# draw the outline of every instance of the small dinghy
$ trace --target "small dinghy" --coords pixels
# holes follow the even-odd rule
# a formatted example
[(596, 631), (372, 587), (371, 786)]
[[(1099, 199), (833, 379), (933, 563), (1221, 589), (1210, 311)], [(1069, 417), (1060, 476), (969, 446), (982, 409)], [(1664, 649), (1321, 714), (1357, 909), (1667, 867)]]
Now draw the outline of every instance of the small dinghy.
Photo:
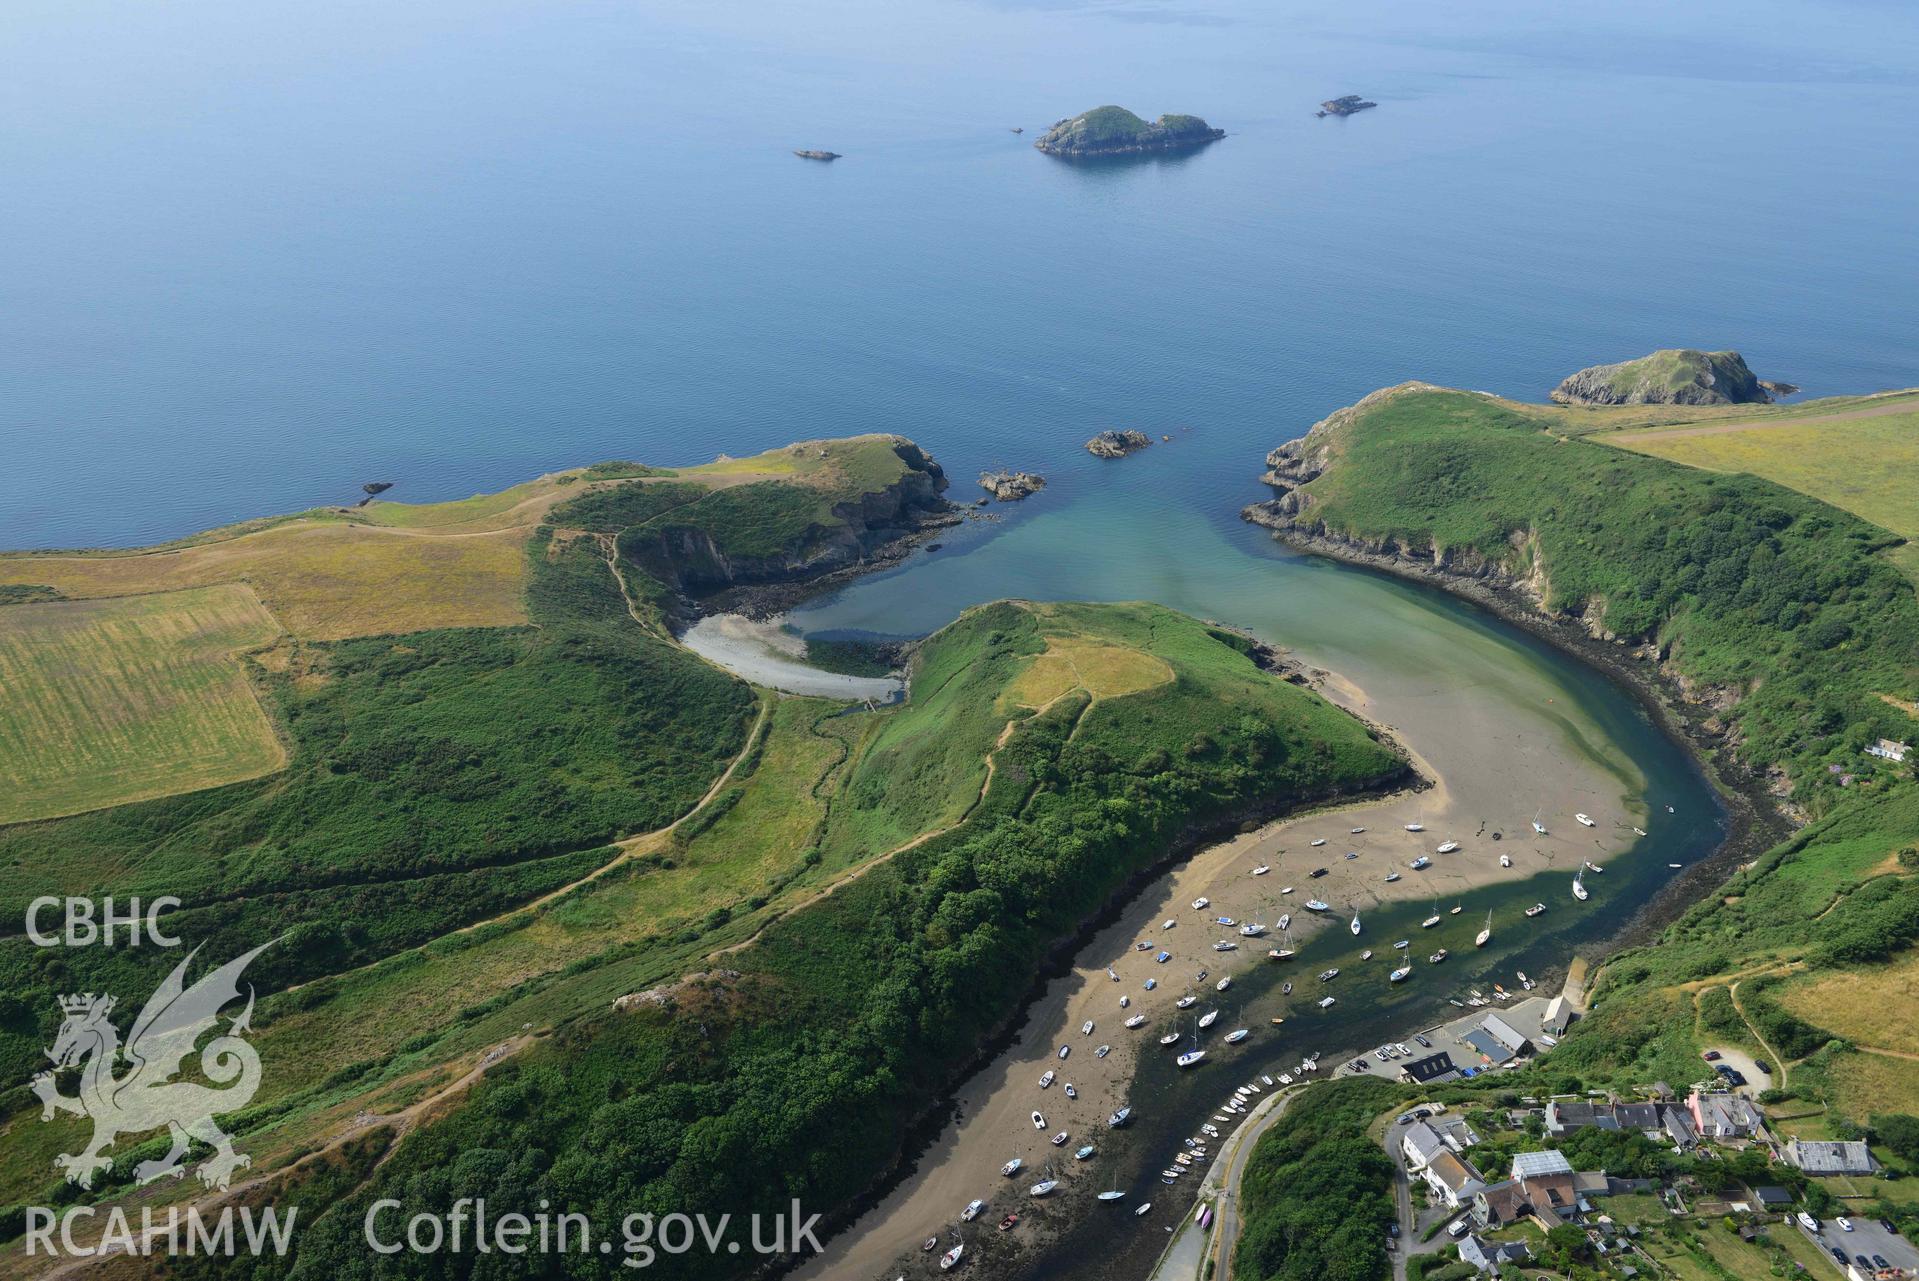
[(1331, 1007), (1335, 1004), (1335, 998), (1330, 995), (1321, 999), (1317, 1004), (1322, 1009), (1327, 1009)]
[(1191, 905), (1194, 910), (1202, 910), (1209, 905), (1210, 901), (1207, 897), (1201, 897), (1194, 900)]
[(1008, 1213), (998, 1224), (998, 1230), (1003, 1232), (1011, 1229), (1017, 1225), (1019, 1221), (1019, 1216), (1015, 1213)]
[(1524, 915), (1530, 918), (1543, 914), (1546, 910), (1546, 906), (1542, 902), (1524, 910)]
[(1430, 859), (1422, 855), (1416, 858), (1409, 863), (1409, 867), (1413, 870), (1423, 870), (1431, 865)]
[(1109, 1128), (1122, 1128), (1130, 1121), (1131, 1113), (1130, 1107), (1122, 1107), (1110, 1115), (1107, 1121)]
[(1076, 1088), (1071, 1082), (1066, 1082), (1063, 1087), (1065, 1095), (1069, 1100), (1076, 1100), (1078, 1096)]
[(1226, 952), (1238, 949), (1238, 944), (1228, 940), (1222, 940), (1213, 944), (1213, 950), (1217, 952)]
[(1216, 991), (1223, 992), (1230, 987), (1232, 980), (1230, 976), (1226, 976), (1221, 978), (1215, 985)]
[(1323, 901), (1316, 899), (1309, 899), (1305, 905), (1309, 910), (1317, 912), (1324, 912), (1328, 910), (1328, 905)]
[(1262, 876), (1268, 874), (1270, 870), (1270, 865), (1260, 865), (1251, 870), (1251, 875), (1256, 876)]
[(982, 1199), (976, 1199), (968, 1203), (961, 1215), (963, 1221), (973, 1221), (985, 1207), (986, 1201)]
[(1310, 843), (1312, 847), (1321, 847), (1327, 844), (1327, 840), (1324, 838), (1319, 838), (1311, 841)]
[(1152, 1210), (1152, 1203), (1148, 1202), (1142, 1204), (1134, 1211), (1135, 1217), (1142, 1217)]
[(1125, 1020), (1124, 1026), (1129, 1029), (1136, 1029), (1141, 1026), (1146, 1022), (1146, 1016), (1143, 1014), (1136, 1014)]
[(1046, 1127), (1046, 1122), (1042, 1113), (1036, 1110), (1030, 1113), (1030, 1119), (1035, 1129), (1043, 1131)]
[(1416, 822), (1404, 824), (1405, 830), (1409, 832), (1419, 832), (1423, 831), (1423, 824)]
[(1361, 961), (1369, 960), (1374, 956), (1374, 950), (1369, 948), (1362, 951), (1361, 956)]
[(1406, 949), (1409, 945), (1409, 939), (1396, 940), (1392, 945), (1394, 949), (1399, 950)]
[(1388, 873), (1384, 878), (1385, 883), (1392, 883), (1401, 879), (1401, 874), (1396, 871)]
[(1063, 1130), (1056, 1133), (1051, 1137), (1050, 1141), (1053, 1146), (1059, 1147), (1063, 1146), (1068, 1141), (1069, 1133)]
[(1044, 1089), (1049, 1088), (1056, 1078), (1056, 1073), (1051, 1070), (1047, 1070), (1039, 1080), (1039, 1088)]
[(1328, 982), (1337, 977), (1339, 973), (1338, 967), (1331, 967), (1321, 972), (1318, 977), (1321, 982)]
[(1012, 1178), (1022, 1167), (1024, 1161), (1020, 1158), (1014, 1158), (1001, 1167), (1001, 1175)]
[(1103, 1044), (1094, 1050), (1096, 1058), (1105, 1058), (1110, 1051), (1111, 1045)]
[(1429, 956), (1429, 963), (1436, 964), (1444, 962), (1447, 958), (1449, 954), (1446, 949), (1442, 948)]
[(1589, 828), (1596, 827), (1596, 821), (1584, 813), (1575, 813), (1574, 819), (1582, 825)]
[(1436, 847), (1436, 853), (1445, 854), (1458, 851), (1461, 847), (1461, 843), (1456, 840), (1448, 840)]
[(1091, 1144), (1086, 1144), (1077, 1150), (1074, 1155), (1076, 1160), (1083, 1161), (1091, 1158), (1096, 1152), (1096, 1146)]
[(1502, 853), (1499, 860), (1501, 868), (1510, 868), (1512, 865), (1512, 861), (1509, 855)]
[(1119, 1005), (1122, 1010), (1130, 1007), (1130, 995), (1122, 995)]
[(1290, 995), (1293, 989), (1293, 985), (1289, 980), (1282, 985), (1282, 995)]
[(1084, 1021), (1081, 1028), (1082, 1034), (1089, 1035), (1093, 1032), (1095, 1025), (1093, 1020), (1089, 1019)]

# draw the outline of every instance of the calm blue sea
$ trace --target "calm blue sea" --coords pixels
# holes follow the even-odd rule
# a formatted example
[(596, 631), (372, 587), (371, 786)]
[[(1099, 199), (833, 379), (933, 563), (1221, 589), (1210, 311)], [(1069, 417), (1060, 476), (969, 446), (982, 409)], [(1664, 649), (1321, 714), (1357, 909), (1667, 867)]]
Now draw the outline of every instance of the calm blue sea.
[[(133, 6), (101, 0), (15, 0), (0, 33), (0, 546), (135, 545), (238, 519), (356, 497), (360, 481), (394, 480), (394, 499), (452, 498), (600, 457), (685, 463), (808, 437), (885, 429), (913, 435), (966, 480), (983, 464), (1009, 462), (1059, 474), (1056, 508), (1072, 502), (1086, 435), (1113, 424), (1189, 434), (1160, 461), (1140, 515), (1203, 503), (1224, 518), (1250, 497), (1263, 451), (1375, 386), (1414, 377), (1535, 397), (1572, 368), (1665, 345), (1737, 346), (1759, 371), (1826, 393), (1919, 383), (1919, 17), (1900, 3), (1421, 4), (1218, 0), (819, 0), (803, 5), (611, 0), (295, 4), (272, 0)], [(1066, 166), (1028, 145), (1054, 119), (1106, 102), (1204, 115), (1231, 136), (1198, 156), (1108, 167)], [(1314, 120), (1318, 100), (1351, 90), (1382, 104), (1351, 120)], [(793, 158), (802, 145), (846, 153), (830, 167)]]

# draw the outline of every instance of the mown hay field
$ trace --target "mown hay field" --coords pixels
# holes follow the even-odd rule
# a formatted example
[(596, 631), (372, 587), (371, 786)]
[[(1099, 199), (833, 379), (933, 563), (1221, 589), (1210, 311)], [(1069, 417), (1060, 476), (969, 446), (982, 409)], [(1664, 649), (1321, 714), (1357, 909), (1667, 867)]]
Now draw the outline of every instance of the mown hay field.
[(236, 584), (153, 595), (13, 606), (0, 612), (0, 824), (52, 817), (259, 777), (284, 766), (285, 753), (245, 674), (239, 654), (275, 640), (281, 629), (250, 589)]

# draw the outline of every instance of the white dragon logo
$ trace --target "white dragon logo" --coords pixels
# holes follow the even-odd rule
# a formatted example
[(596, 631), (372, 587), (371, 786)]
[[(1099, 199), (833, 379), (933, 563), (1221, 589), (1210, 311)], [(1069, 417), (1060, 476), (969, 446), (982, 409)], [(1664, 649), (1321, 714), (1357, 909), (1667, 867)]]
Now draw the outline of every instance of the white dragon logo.
[[(90, 1188), (96, 1174), (113, 1164), (103, 1153), (121, 1134), (139, 1134), (165, 1127), (170, 1131), (172, 1147), (163, 1159), (139, 1162), (132, 1173), (139, 1184), (184, 1175), (183, 1158), (195, 1138), (214, 1150), (195, 1172), (205, 1187), (227, 1189), (234, 1172), (251, 1164), (213, 1119), (214, 1113), (230, 1113), (246, 1105), (260, 1086), (261, 1072), (257, 1052), (241, 1035), (248, 1030), (255, 997), (249, 984), (245, 1010), (200, 1051), (199, 1069), (208, 1081), (228, 1087), (217, 1090), (193, 1081), (173, 1081), (202, 1036), (216, 1025), (220, 1010), (238, 997), (242, 970), (271, 942), (237, 958), (186, 987), (183, 978), (198, 948), (179, 963), (147, 1002), (133, 1024), (124, 1049), (110, 1018), (116, 999), (90, 993), (59, 998), (65, 1018), (53, 1047), (46, 1052), (55, 1067), (34, 1077), (31, 1088), (41, 1101), (43, 1122), (64, 1111), (94, 1120), (93, 1139), (81, 1153), (57, 1155), (53, 1165), (78, 1187)], [(83, 1063), (77, 1098), (59, 1094), (54, 1072)], [(113, 1071), (123, 1057), (131, 1067), (118, 1077)]]

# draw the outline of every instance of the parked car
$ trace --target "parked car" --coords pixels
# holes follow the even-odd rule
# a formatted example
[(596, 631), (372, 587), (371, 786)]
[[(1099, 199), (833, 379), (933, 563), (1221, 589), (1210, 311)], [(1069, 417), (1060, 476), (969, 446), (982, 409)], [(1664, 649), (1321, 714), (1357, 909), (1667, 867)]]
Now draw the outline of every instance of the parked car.
[(1455, 1239), (1464, 1235), (1471, 1228), (1471, 1219), (1462, 1216), (1447, 1227), (1447, 1234)]
[(1842, 1268), (1848, 1266), (1848, 1260), (1844, 1251), (1836, 1247), (1828, 1247), (1831, 1254)]
[(1716, 1050), (1707, 1050), (1702, 1053), (1702, 1058), (1708, 1062), (1715, 1062), (1720, 1060), (1722, 1056), (1720, 1052)]
[(1852, 1232), (1854, 1228), (1850, 1219), (1844, 1216), (1838, 1216), (1835, 1221), (1842, 1231), (1847, 1232)]
[(1726, 1064), (1722, 1063), (1715, 1066), (1715, 1070), (1729, 1085), (1737, 1087), (1747, 1084), (1747, 1079), (1736, 1069)]
[(1875, 1268), (1884, 1269), (1889, 1267), (1890, 1265), (1884, 1256), (1875, 1252), (1871, 1257), (1872, 1263)]

